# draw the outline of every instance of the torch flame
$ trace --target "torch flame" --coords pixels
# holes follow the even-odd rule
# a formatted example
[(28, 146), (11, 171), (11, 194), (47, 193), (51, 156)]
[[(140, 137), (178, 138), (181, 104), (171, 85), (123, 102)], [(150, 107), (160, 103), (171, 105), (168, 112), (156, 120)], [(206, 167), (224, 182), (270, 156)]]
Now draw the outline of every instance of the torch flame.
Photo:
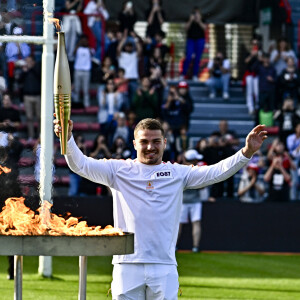
[(49, 22), (54, 24), (57, 30), (57, 31), (61, 31), (61, 29), (60, 20), (56, 18), (50, 18), (49, 16), (48, 20)]
[(11, 172), (11, 169), (0, 165), (0, 175), (4, 172), (5, 174), (6, 172), (6, 174)]
[(113, 235), (124, 235), (121, 229), (115, 228), (109, 225), (102, 229), (101, 226), (97, 226), (89, 227), (86, 221), (79, 221), (78, 218), (72, 217), (68, 214), (66, 219), (50, 212), (51, 205), (48, 201), (44, 201), (42, 206), (38, 210), (39, 214), (36, 213), (28, 208), (24, 203), (25, 199), (21, 197), (22, 198), (8, 198), (5, 202), (5, 206), (0, 214), (0, 235), (49, 235), (58, 236), (62, 235), (75, 236), (90, 236)]

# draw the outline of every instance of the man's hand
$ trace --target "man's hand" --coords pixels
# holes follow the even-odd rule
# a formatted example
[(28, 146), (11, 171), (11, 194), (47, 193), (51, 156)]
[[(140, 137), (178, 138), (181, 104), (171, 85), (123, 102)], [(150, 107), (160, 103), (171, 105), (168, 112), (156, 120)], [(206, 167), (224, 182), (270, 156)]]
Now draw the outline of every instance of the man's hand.
[(251, 158), (256, 151), (260, 148), (263, 142), (267, 137), (267, 132), (265, 129), (265, 125), (258, 125), (249, 133), (246, 139), (246, 143), (244, 148), (242, 150), (243, 155), (248, 158)]
[[(59, 137), (61, 132), (62, 132), (62, 129), (60, 125), (60, 121), (58, 119), (54, 119), (53, 121), (54, 125), (54, 133), (55, 133), (57, 137)], [(72, 119), (67, 122), (69, 123), (68, 134), (68, 141), (69, 141), (72, 135), (73, 123)], [(56, 114), (54, 112), (53, 116), (56, 118)]]

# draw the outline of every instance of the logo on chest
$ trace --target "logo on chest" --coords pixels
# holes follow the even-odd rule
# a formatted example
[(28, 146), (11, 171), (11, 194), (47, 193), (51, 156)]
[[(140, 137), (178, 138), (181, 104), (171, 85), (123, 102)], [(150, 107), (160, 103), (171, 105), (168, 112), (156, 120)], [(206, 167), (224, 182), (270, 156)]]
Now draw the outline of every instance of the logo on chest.
[(154, 173), (151, 177), (151, 179), (168, 179), (173, 178), (172, 173), (172, 172), (168, 170), (166, 171), (159, 171)]
[(153, 182), (152, 181), (148, 181), (146, 185), (146, 189), (149, 190), (150, 190), (154, 189)]

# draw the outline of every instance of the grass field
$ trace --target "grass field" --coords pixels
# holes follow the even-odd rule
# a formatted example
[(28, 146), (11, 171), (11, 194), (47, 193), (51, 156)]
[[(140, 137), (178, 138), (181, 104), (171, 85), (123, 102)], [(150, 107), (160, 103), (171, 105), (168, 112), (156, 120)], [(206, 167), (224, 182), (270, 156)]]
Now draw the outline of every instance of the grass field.
[[(183, 300), (192, 299), (250, 299), (273, 300), (277, 299), (284, 300), (300, 300), (300, 256), (294, 255), (287, 256), (271, 255), (233, 254), (191, 253), (177, 253), (178, 266), (182, 296), (178, 298)], [(38, 257), (24, 257), (23, 276), (23, 299), (46, 300), (77, 300), (78, 286), (78, 257), (53, 257), (53, 279), (43, 279), (37, 275)], [(107, 292), (110, 287), (112, 267), (110, 257), (88, 257), (88, 269), (87, 300), (94, 300), (111, 299), (111, 296), (107, 297)], [(0, 257), (0, 300), (9, 300), (13, 299), (14, 282), (6, 279), (7, 257)]]

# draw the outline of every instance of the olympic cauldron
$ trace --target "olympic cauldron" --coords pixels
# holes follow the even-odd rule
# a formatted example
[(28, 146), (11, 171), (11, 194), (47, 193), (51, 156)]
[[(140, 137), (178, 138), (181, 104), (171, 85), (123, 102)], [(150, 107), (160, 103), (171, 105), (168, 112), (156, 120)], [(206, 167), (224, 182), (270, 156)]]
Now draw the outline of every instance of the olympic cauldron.
[(78, 222), (78, 219), (70, 216), (66, 219), (50, 213), (51, 204), (44, 202), (44, 207), (41, 207), (38, 214), (29, 209), (24, 203), (25, 198), (10, 198), (5, 201), (5, 206), (0, 214), (0, 255), (14, 255), (15, 266), (14, 273), (15, 282), (14, 299), (22, 300), (22, 288), (23, 256), (79, 256), (79, 288), (78, 299), (85, 300), (86, 296), (87, 256), (106, 256), (122, 254), (129, 254), (134, 252), (134, 237), (133, 233), (124, 233), (119, 229), (108, 226), (101, 230), (100, 226), (94, 227), (88, 227), (85, 221)]

